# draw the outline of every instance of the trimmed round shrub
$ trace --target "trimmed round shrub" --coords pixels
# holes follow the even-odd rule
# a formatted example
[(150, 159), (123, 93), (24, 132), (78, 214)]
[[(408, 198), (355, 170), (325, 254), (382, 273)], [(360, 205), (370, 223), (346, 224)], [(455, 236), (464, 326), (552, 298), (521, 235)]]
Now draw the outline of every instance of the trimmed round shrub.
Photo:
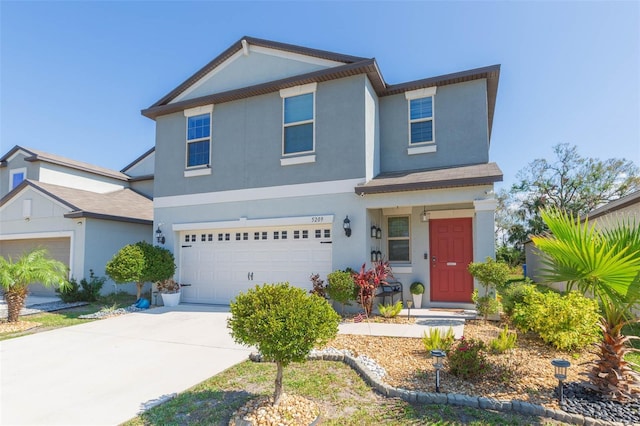
[(410, 290), (411, 294), (419, 295), (424, 293), (425, 289), (423, 283), (416, 281), (417, 282), (413, 282), (410, 286)]

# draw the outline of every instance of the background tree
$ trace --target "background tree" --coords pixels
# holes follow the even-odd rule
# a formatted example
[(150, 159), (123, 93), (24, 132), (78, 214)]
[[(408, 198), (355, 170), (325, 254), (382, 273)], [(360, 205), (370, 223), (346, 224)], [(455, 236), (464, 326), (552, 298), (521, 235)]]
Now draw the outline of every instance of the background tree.
[(28, 286), (33, 283), (40, 283), (46, 287), (57, 286), (64, 288), (68, 286), (66, 264), (50, 258), (47, 249), (36, 249), (23, 255), (15, 261), (0, 256), (0, 285), (4, 292), (4, 298), (7, 304), (9, 322), (17, 322), (21, 310), (24, 306), (28, 291)]
[(557, 208), (577, 217), (581, 216), (602, 205), (640, 189), (640, 169), (629, 160), (611, 158), (606, 160), (583, 157), (578, 153), (577, 147), (559, 143), (552, 148), (556, 158), (550, 161), (546, 159), (536, 159), (517, 173), (518, 182), (512, 185), (509, 191), (502, 191), (498, 196), (497, 222), (498, 226), (498, 245), (506, 245), (522, 251), (524, 242), (532, 235), (539, 235), (548, 228), (540, 215), (540, 208)]
[(311, 350), (317, 345), (323, 345), (337, 334), (340, 318), (326, 300), (313, 294), (308, 294), (300, 288), (292, 287), (287, 283), (261, 285), (239, 294), (230, 305), (231, 316), (228, 320), (228, 326), (235, 341), (239, 343), (251, 346), (255, 345), (266, 359), (276, 361), (277, 373), (275, 381), (274, 405), (278, 404), (283, 391), (282, 381), (283, 369), (292, 362), (304, 362)]
[(176, 269), (174, 255), (168, 250), (158, 246), (154, 246), (146, 242), (143, 241), (125, 246), (117, 252), (107, 264), (105, 270), (106, 274), (115, 282), (119, 284), (131, 282), (135, 282), (137, 287), (137, 299), (140, 299), (143, 287), (145, 282), (155, 282), (164, 280), (170, 278), (174, 275)]
[(640, 375), (632, 370), (625, 358), (626, 354), (634, 350), (628, 345), (629, 337), (622, 334), (622, 327), (634, 319), (631, 311), (640, 301), (640, 224), (629, 221), (600, 229), (591, 225), (586, 221), (582, 222), (575, 216), (556, 209), (541, 212), (541, 216), (551, 231), (543, 236), (533, 236), (533, 242), (546, 256), (542, 257), (544, 278), (548, 282), (567, 282), (568, 291), (575, 287), (586, 295), (592, 295), (599, 303), (602, 314), (600, 324), (603, 336), (597, 353), (598, 357), (588, 374), (591, 388), (610, 398), (623, 402), (640, 397)]

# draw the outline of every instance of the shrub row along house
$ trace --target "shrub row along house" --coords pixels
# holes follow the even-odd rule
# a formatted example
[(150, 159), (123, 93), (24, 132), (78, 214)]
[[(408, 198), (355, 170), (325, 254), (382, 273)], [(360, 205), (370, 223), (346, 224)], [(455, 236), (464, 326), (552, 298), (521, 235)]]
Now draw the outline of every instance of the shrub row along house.
[(333, 271), (382, 259), (390, 261), (396, 279), (405, 284), (402, 300), (411, 298), (407, 285), (413, 281), (425, 282), (424, 302), (429, 306), (470, 306), (474, 284), (466, 265), (494, 256), (494, 183), (503, 180), (500, 168), (489, 160), (489, 148), (500, 69), (498, 65), (393, 85), (386, 84), (375, 60), (247, 37), (242, 38), (141, 114), (156, 121), (156, 138), (154, 151), (153, 238), (175, 253), (178, 279), (183, 285), (182, 302), (227, 304), (240, 292), (261, 283), (287, 281), (297, 286), (311, 289), (310, 275), (317, 272), (323, 277)]

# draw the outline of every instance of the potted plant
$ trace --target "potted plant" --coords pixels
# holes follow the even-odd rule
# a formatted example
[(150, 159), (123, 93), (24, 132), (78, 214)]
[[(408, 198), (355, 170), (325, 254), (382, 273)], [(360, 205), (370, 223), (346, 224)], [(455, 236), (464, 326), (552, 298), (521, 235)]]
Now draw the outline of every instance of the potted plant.
[(161, 295), (164, 306), (177, 306), (180, 301), (180, 284), (171, 278), (156, 282), (157, 290)]
[(422, 294), (424, 293), (425, 289), (425, 288), (422, 282), (416, 281), (417, 282), (413, 282), (410, 286), (410, 294), (411, 292), (413, 298), (414, 308), (418, 308), (417, 309), (421, 308), (422, 300)]

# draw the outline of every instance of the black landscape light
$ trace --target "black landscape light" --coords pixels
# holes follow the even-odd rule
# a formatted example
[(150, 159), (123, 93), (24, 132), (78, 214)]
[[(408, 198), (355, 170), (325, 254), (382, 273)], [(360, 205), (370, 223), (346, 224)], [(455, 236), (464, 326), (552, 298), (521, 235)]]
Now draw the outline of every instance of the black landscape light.
[(440, 371), (443, 367), (443, 359), (446, 355), (445, 351), (438, 349), (429, 351), (433, 359), (433, 364), (436, 371), (436, 393), (440, 393)]
[(559, 403), (563, 403), (563, 381), (565, 381), (567, 377), (567, 369), (571, 365), (569, 361), (562, 359), (554, 359), (550, 362), (554, 367), (554, 376), (559, 380), (558, 391), (558, 395)]

